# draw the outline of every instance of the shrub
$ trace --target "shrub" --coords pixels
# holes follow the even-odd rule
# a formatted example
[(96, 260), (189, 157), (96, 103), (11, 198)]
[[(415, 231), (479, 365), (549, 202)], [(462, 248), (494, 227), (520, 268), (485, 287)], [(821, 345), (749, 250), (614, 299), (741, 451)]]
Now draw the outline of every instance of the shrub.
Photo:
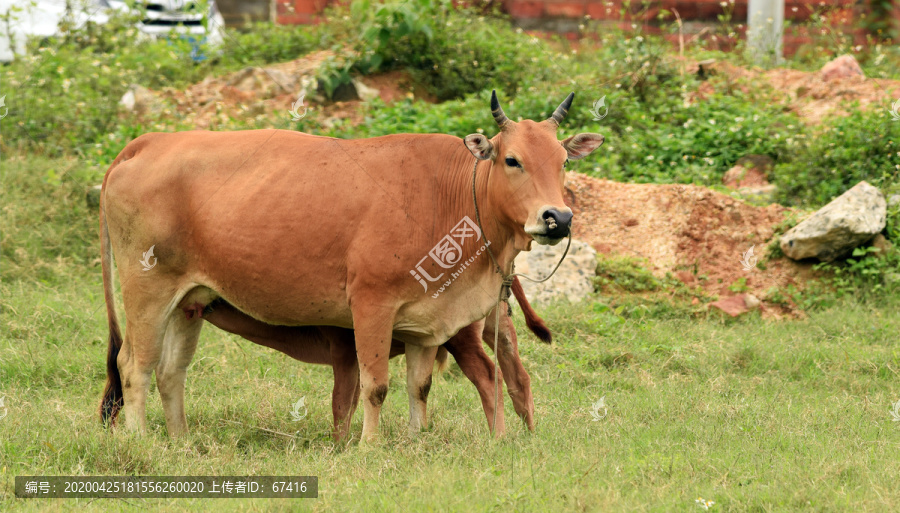
[(787, 205), (822, 205), (832, 200), (860, 181), (865, 180), (876, 186), (884, 188), (896, 182), (900, 173), (900, 123), (893, 121), (883, 108), (867, 112), (855, 110), (850, 116), (834, 118), (820, 128), (815, 136), (801, 140), (799, 147), (791, 160), (776, 165), (774, 171), (774, 182), (778, 187), (778, 201)]
[(533, 43), (533, 38), (511, 28), (505, 20), (477, 15), (464, 7), (453, 7), (449, 0), (392, 1), (374, 5), (370, 0), (356, 0), (351, 7), (353, 22), (360, 27), (360, 34), (355, 46), (362, 56), (358, 67), (361, 72), (396, 69), (406, 69), (439, 100), (457, 99), (479, 91), (493, 88), (512, 94), (529, 82), (545, 76), (549, 73), (548, 66), (538, 65), (552, 57), (542, 52), (542, 45)]

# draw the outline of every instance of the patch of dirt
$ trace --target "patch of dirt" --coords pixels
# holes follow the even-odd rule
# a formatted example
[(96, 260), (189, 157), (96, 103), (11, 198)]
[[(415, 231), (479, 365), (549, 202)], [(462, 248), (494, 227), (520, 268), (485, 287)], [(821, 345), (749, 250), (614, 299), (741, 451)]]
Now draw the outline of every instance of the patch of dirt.
[[(790, 111), (798, 115), (802, 121), (808, 124), (817, 124), (827, 117), (848, 115), (854, 110), (874, 108), (889, 108), (890, 104), (900, 95), (900, 80), (866, 78), (859, 75), (833, 76), (827, 80), (822, 71), (810, 72), (779, 68), (766, 71), (744, 68), (725, 62), (717, 62), (706, 67), (711, 74), (727, 77), (729, 83), (727, 87), (735, 86), (749, 93), (749, 88), (740, 82), (758, 83), (765, 81), (786, 96), (785, 100)], [(694, 99), (702, 99), (709, 95), (714, 89), (710, 82), (705, 82), (694, 95)], [(695, 72), (700, 68), (695, 62), (687, 70)]]
[[(728, 288), (744, 277), (746, 291), (765, 301), (767, 291), (773, 287), (800, 286), (810, 272), (811, 264), (802, 264), (783, 258), (768, 261), (765, 270), (757, 268), (745, 270), (741, 260), (752, 246), (755, 256), (760, 260), (767, 255), (767, 245), (774, 235), (774, 227), (782, 221), (790, 209), (775, 204), (764, 207), (751, 206), (724, 194), (698, 186), (681, 185), (626, 184), (603, 180), (572, 172), (567, 174), (567, 186), (574, 194), (572, 205), (575, 216), (573, 236), (590, 244), (601, 254), (634, 256), (645, 259), (650, 270), (660, 277), (669, 273), (692, 286), (701, 286), (707, 293), (723, 297), (737, 295)], [(768, 317), (799, 314), (791, 308), (763, 302), (763, 315)]]
[[(294, 106), (299, 116), (309, 109), (322, 111), (324, 124), (346, 119), (353, 125), (364, 122), (359, 108), (360, 100), (329, 102), (317, 89), (316, 77), (321, 66), (331, 61), (339, 61), (343, 58), (328, 49), (311, 53), (292, 61), (261, 67), (248, 67), (232, 73), (207, 78), (182, 90), (167, 88), (161, 91), (143, 89), (145, 101), (158, 103), (162, 100), (171, 105), (183, 116), (185, 121), (198, 129), (215, 129), (217, 125), (239, 118), (276, 118), (280, 116), (290, 119)], [(365, 85), (378, 90), (380, 98), (387, 104), (410, 96), (432, 103), (437, 100), (414, 81), (408, 72), (400, 70), (356, 78)], [(151, 112), (160, 110), (160, 106), (137, 105), (136, 112)]]
[(378, 74), (366, 76), (360, 79), (365, 85), (378, 89), (380, 98), (386, 103), (391, 103), (398, 100), (412, 96), (418, 99), (431, 103), (437, 103), (437, 99), (426, 90), (414, 81), (411, 75), (407, 72), (403, 70), (396, 70)]

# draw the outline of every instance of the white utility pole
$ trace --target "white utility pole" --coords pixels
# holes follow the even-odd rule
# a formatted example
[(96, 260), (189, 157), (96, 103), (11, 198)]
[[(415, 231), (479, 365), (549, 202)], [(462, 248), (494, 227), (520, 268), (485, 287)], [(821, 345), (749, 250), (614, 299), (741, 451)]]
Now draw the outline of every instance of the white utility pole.
[(747, 25), (748, 29), (747, 34), (748, 51), (751, 59), (759, 65), (768, 66), (777, 65), (783, 61), (782, 50), (782, 45), (784, 21), (784, 0), (749, 0)]

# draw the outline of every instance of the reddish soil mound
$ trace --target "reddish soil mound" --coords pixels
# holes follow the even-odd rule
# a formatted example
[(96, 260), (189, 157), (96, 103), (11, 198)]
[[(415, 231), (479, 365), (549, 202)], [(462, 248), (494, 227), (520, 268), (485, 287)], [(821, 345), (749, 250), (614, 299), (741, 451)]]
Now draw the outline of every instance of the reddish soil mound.
[[(774, 234), (774, 227), (782, 221), (789, 209), (778, 205), (755, 207), (718, 192), (692, 185), (625, 184), (596, 179), (576, 173), (569, 173), (567, 186), (574, 194), (573, 208), (575, 215), (574, 237), (589, 243), (601, 254), (635, 256), (645, 259), (650, 270), (661, 276), (669, 272), (690, 286), (700, 286), (708, 293), (721, 296), (735, 295), (728, 287), (744, 277), (747, 291), (765, 301), (769, 288), (800, 284), (799, 279), (811, 267), (782, 258), (767, 262), (765, 270), (755, 268), (746, 271), (741, 261), (744, 254), (753, 246), (755, 255), (761, 260), (767, 255), (767, 246)], [(790, 309), (764, 304), (764, 313), (775, 316), (790, 313)]]
[[(890, 104), (900, 96), (900, 81), (896, 80), (865, 78), (859, 75), (834, 77), (827, 80), (822, 72), (808, 72), (779, 68), (766, 71), (744, 68), (725, 62), (718, 62), (710, 66), (712, 73), (725, 77), (730, 81), (747, 81), (758, 84), (763, 80), (767, 81), (774, 89), (786, 95), (785, 102), (791, 111), (795, 113), (807, 124), (817, 124), (828, 116), (847, 116), (852, 110), (875, 108), (890, 108)], [(695, 96), (702, 98), (713, 90), (711, 83), (703, 83)], [(695, 64), (687, 69), (698, 69)]]
[[(323, 112), (320, 118), (326, 125), (338, 119), (349, 119), (352, 124), (362, 123), (363, 116), (358, 107), (361, 101), (329, 102), (316, 90), (316, 78), (322, 66), (330, 62), (341, 62), (343, 57), (329, 50), (314, 52), (292, 61), (261, 67), (250, 67), (228, 74), (206, 78), (182, 91), (168, 88), (160, 92), (149, 91), (145, 101), (156, 102), (163, 99), (183, 115), (186, 121), (198, 129), (214, 129), (236, 118), (246, 118), (291, 119), (292, 105), (303, 97), (297, 112), (300, 116), (307, 108)], [(364, 85), (378, 89), (380, 98), (388, 103), (411, 95), (432, 103), (435, 99), (418, 87), (406, 71), (394, 71), (358, 78)], [(139, 111), (150, 111), (155, 109), (142, 105)]]

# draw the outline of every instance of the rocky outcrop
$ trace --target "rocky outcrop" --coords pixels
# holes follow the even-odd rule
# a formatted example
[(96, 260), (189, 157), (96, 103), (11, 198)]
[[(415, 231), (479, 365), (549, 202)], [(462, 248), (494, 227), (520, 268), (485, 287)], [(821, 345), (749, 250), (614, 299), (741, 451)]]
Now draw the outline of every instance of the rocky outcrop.
[(813, 258), (828, 262), (847, 255), (855, 248), (871, 240), (884, 229), (886, 222), (886, 204), (884, 196), (877, 188), (864, 181), (859, 183), (781, 236), (780, 245), (784, 254), (795, 260)]
[[(596, 274), (596, 252), (589, 244), (573, 239), (567, 256), (552, 278), (542, 283), (534, 283), (526, 279), (520, 279), (529, 301), (538, 305), (561, 299), (566, 299), (572, 302), (578, 302), (593, 293), (593, 279)], [(566, 247), (566, 240), (555, 246), (546, 246), (534, 244), (531, 251), (520, 253), (515, 262), (515, 272), (523, 274), (535, 279), (541, 279), (548, 275), (559, 261)]]

